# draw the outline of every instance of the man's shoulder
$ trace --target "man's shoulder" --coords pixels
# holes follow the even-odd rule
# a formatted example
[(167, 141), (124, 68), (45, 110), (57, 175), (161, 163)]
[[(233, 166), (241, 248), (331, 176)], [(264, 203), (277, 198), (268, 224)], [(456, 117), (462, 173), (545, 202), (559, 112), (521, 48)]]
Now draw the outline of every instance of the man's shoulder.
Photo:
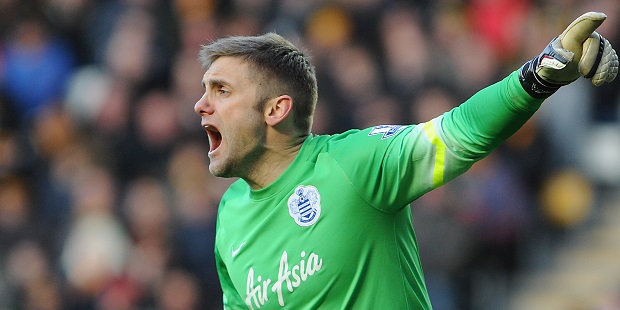
[(402, 134), (410, 131), (416, 125), (379, 125), (361, 129), (352, 129), (341, 133), (328, 135), (317, 135), (310, 141), (305, 142), (311, 146), (307, 147), (325, 152), (337, 152), (341, 151), (350, 154), (355, 150), (357, 151), (376, 147), (380, 148), (392, 142), (394, 138)]
[(306, 148), (312, 149), (327, 150), (335, 146), (346, 145), (348, 144), (359, 143), (358, 138), (367, 136), (369, 129), (350, 129), (340, 133), (330, 134), (326, 134), (314, 135), (309, 139), (305, 141), (304, 146)]

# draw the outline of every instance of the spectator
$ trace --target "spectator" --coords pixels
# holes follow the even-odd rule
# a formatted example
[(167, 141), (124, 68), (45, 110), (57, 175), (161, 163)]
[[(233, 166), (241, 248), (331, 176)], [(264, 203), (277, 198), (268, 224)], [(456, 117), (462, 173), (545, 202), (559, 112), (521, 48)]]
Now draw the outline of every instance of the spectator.
[[(250, 35), (275, 30), (308, 49), (319, 74), (319, 101), (312, 132), (331, 133), (345, 128), (427, 121), (461, 102), (465, 98), (539, 52), (548, 42), (535, 40), (552, 37), (577, 14), (587, 10), (602, 10), (610, 16), (598, 31), (617, 45), (619, 37), (620, 2), (614, 0), (550, 1), (377, 1), (332, 1), (198, 0), (22, 1), (0, 1), (0, 308), (87, 309), (183, 308), (221, 309), (221, 292), (214, 265), (213, 248), (217, 202), (229, 182), (212, 178), (207, 169), (207, 149), (192, 107), (199, 98), (202, 70), (196, 57), (201, 44), (215, 38), (236, 34)], [(593, 89), (577, 83), (550, 98), (535, 118), (487, 160), (443, 190), (422, 197), (412, 209), (430, 294), (439, 296), (437, 308), (500, 307), (481, 292), (510, 285), (510, 275), (522, 270), (522, 261), (533, 260), (541, 252), (520, 250), (519, 246), (536, 244), (554, 226), (543, 218), (537, 200), (541, 187), (555, 171), (582, 165), (581, 151), (591, 129), (599, 124), (618, 125), (619, 78), (613, 84)], [(430, 236), (440, 234), (445, 243), (429, 245)], [(480, 237), (491, 230), (494, 240)], [(494, 291), (499, 301), (505, 292)], [(612, 294), (610, 305), (619, 299)], [(540, 35), (528, 36), (535, 29)]]
[(50, 26), (39, 12), (35, 9), (31, 14), (20, 20), (12, 27), (12, 31), (7, 40), (2, 43), (4, 54), (0, 59), (0, 87), (11, 105), (16, 117), (21, 122), (31, 121), (33, 116), (40, 112), (43, 108), (58, 104), (63, 99), (69, 78), (75, 66), (74, 53), (62, 36), (52, 32)]

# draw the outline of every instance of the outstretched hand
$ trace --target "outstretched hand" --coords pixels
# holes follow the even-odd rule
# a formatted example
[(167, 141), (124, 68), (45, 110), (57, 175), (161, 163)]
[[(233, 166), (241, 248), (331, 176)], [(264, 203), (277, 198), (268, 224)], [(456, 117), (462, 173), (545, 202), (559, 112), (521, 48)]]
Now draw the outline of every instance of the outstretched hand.
[(582, 76), (591, 80), (594, 85), (598, 86), (614, 80), (618, 72), (618, 56), (609, 41), (595, 31), (604, 21), (607, 17), (604, 13), (596, 12), (588, 12), (575, 19), (561, 34), (550, 42), (540, 55), (524, 65), (521, 71), (520, 79), (525, 89), (533, 96), (539, 98), (546, 98), (561, 86), (569, 84)]
[[(567, 84), (582, 76), (592, 79), (594, 85), (599, 86), (606, 82), (611, 82), (618, 73), (618, 58), (615, 51), (607, 40), (595, 31), (608, 17), (603, 13), (597, 12), (589, 12), (580, 16), (567, 27), (560, 36), (554, 39), (541, 55), (539, 67), (536, 71), (541, 78), (548, 82), (555, 84)], [(554, 57), (553, 52), (557, 53), (561, 57)]]

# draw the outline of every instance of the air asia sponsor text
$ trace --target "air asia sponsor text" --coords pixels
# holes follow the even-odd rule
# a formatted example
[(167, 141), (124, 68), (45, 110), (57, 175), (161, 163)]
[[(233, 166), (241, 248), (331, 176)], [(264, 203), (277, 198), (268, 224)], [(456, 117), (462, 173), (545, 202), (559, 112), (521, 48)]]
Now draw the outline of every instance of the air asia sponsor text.
[(283, 286), (291, 293), (311, 276), (321, 270), (323, 261), (317, 254), (311, 252), (308, 256), (305, 251), (301, 251), (299, 263), (289, 266), (288, 255), (285, 250), (280, 258), (278, 277), (276, 281), (272, 284), (271, 278), (263, 278), (260, 274), (255, 278), (254, 270), (251, 266), (248, 273), (245, 303), (253, 310), (255, 305), (258, 309), (268, 301), (270, 293), (276, 293), (278, 300), (280, 306), (285, 306), (285, 301), (283, 295)]

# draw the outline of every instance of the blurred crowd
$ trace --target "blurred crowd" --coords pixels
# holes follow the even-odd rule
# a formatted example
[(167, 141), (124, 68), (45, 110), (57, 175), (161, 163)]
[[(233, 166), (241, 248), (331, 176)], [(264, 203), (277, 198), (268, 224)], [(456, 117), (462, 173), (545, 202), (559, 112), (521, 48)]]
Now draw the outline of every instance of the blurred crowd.
[[(197, 59), (200, 46), (222, 36), (259, 34), (273, 30), (305, 48), (317, 68), (320, 96), (312, 133), (325, 134), (374, 125), (424, 122), (459, 104), (480, 89), (500, 79), (536, 55), (577, 16), (588, 10), (604, 11), (610, 18), (598, 31), (620, 48), (620, 2), (613, 0), (331, 0), (0, 0), (0, 309), (221, 309), (221, 295), (213, 255), (215, 220), (219, 198), (232, 180), (212, 178), (208, 170), (208, 140), (192, 107), (202, 94), (201, 79), (204, 72)], [(618, 125), (619, 83), (595, 89), (582, 80), (551, 97), (537, 116), (489, 157), (474, 166), (467, 174), (412, 203), (412, 212), (431, 299), (437, 309), (495, 308), (507, 296), (510, 279), (529, 261), (535, 240), (577, 227), (593, 211), (595, 188), (618, 185), (618, 169), (603, 166), (599, 159), (585, 165), (579, 154), (594, 125)]]

